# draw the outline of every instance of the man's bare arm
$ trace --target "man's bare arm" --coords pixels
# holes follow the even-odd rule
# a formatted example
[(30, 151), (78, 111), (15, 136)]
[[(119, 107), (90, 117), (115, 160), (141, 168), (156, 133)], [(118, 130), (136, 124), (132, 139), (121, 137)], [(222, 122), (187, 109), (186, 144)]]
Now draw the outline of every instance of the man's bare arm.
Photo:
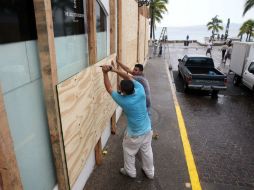
[(112, 94), (113, 90), (113, 89), (108, 76), (108, 72), (110, 71), (112, 67), (107, 65), (103, 66), (102, 67), (103, 74), (104, 80), (104, 84), (107, 91), (110, 95)]
[(116, 61), (119, 66), (128, 73), (133, 74), (131, 69), (122, 63), (118, 61)]
[(108, 76), (108, 72), (110, 71), (114, 72), (124, 79), (127, 80), (133, 80), (132, 76), (122, 71), (121, 71), (114, 67), (114, 64), (110, 65), (105, 65), (101, 66), (102, 68), (104, 80), (104, 84), (106, 89), (109, 94), (112, 94), (113, 90), (111, 83)]
[(118, 70), (115, 66), (114, 61), (112, 61), (111, 64), (112, 68), (111, 66), (111, 71), (116, 73), (121, 77), (126, 80), (133, 80), (132, 76), (127, 74), (128, 73), (122, 72), (124, 71)]

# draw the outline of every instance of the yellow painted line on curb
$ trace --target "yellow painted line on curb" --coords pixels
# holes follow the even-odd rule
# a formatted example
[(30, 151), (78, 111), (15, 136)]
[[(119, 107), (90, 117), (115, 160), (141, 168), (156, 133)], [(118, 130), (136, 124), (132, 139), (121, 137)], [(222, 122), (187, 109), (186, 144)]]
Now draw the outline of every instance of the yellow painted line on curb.
[(176, 95), (175, 87), (173, 84), (167, 65), (166, 61), (165, 63), (166, 69), (172, 93), (175, 106), (176, 113), (178, 121), (178, 125), (180, 130), (180, 133), (183, 145), (184, 151), (185, 156), (187, 164), (189, 174), (192, 188), (192, 190), (199, 190), (203, 189), (201, 187), (199, 178), (195, 163), (191, 148), (188, 137), (187, 132), (185, 125), (184, 119), (182, 115), (181, 109), (178, 102)]

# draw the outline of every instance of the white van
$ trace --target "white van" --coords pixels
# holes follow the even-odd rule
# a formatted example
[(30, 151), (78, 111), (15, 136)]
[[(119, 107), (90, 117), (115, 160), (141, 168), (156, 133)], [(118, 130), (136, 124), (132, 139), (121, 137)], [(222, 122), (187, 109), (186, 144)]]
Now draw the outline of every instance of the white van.
[(254, 43), (252, 42), (234, 42), (233, 45), (232, 55), (231, 56), (230, 71), (233, 71), (235, 74), (234, 79), (233, 81), (234, 85), (238, 85), (241, 82), (250, 89), (254, 91)]

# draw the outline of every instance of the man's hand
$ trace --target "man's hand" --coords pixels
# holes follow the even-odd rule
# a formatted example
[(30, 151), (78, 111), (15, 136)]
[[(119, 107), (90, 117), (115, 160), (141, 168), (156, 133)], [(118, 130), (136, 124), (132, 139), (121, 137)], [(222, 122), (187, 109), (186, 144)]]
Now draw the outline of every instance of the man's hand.
[(112, 66), (110, 65), (103, 65), (101, 66), (102, 68), (104, 80), (104, 84), (106, 89), (109, 94), (112, 94), (113, 91), (111, 83), (108, 76), (108, 72), (112, 70)]
[(103, 65), (102, 67), (101, 65), (103, 73), (107, 73), (112, 70), (112, 66), (110, 65)]
[(128, 73), (133, 74), (131, 69), (122, 63), (120, 61), (116, 60), (118, 66), (124, 70)]
[(115, 68), (116, 68), (116, 65), (113, 59), (111, 62), (111, 66)]
[(111, 69), (114, 73), (117, 69), (117, 68), (113, 59), (111, 62), (112, 69)]

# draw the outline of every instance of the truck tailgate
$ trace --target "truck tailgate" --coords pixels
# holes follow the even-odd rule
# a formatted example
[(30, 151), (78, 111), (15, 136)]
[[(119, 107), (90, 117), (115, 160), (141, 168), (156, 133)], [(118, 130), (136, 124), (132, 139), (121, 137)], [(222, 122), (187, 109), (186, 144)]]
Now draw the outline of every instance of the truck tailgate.
[(189, 87), (192, 88), (204, 90), (222, 90), (226, 89), (225, 80), (226, 80), (226, 76), (222, 75), (213, 75), (215, 76), (200, 74), (196, 74), (198, 75), (192, 75), (192, 79), (190, 83), (189, 82)]

